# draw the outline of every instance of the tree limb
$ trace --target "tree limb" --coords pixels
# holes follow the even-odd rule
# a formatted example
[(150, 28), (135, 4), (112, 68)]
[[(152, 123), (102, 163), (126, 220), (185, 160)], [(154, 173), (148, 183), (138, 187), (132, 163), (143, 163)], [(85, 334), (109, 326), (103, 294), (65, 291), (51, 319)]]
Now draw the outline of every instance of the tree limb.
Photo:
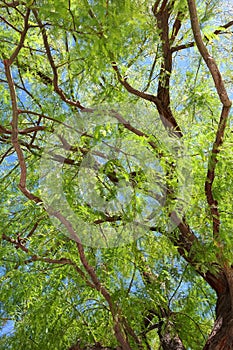
[[(207, 176), (205, 184), (205, 192), (208, 204), (209, 204), (213, 220), (213, 233), (215, 237), (218, 237), (219, 232), (220, 228), (220, 216), (218, 208), (218, 201), (214, 198), (213, 189), (213, 184), (215, 177), (215, 171), (218, 160), (217, 159), (217, 155), (220, 151), (220, 147), (223, 143), (224, 133), (226, 127), (229, 114), (232, 103), (229, 98), (220, 72), (216, 63), (214, 59), (210, 54), (203, 41), (199, 25), (195, 0), (188, 0), (189, 9), (192, 28), (195, 40), (200, 53), (207, 65), (214, 81), (217, 92), (220, 100), (222, 104), (222, 110), (216, 134), (215, 140), (213, 144), (211, 154), (209, 158)], [(226, 25), (233, 25), (233, 20)]]
[[(184, 44), (179, 45), (171, 48), (171, 52), (173, 53), (187, 48), (194, 47), (195, 43), (195, 41), (194, 41)], [(233, 21), (231, 21), (227, 23), (226, 24), (221, 26), (221, 27), (226, 29), (232, 26), (233, 25)], [(218, 34), (222, 34), (224, 33), (222, 29), (218, 29), (214, 31), (213, 34), (218, 35)], [(207, 41), (208, 43), (208, 39), (207, 37)]]
[(52, 69), (53, 73), (53, 83), (54, 91), (60, 96), (63, 101), (70, 105), (78, 108), (82, 110), (86, 108), (84, 107), (83, 107), (79, 101), (74, 101), (69, 99), (58, 85), (58, 75), (57, 68), (53, 59), (48, 41), (46, 30), (44, 26), (39, 17), (36, 9), (32, 9), (33, 13), (36, 19), (41, 31), (44, 44), (49, 63)]
[(26, 14), (24, 20), (24, 28), (22, 32), (21, 33), (20, 39), (19, 43), (9, 59), (9, 65), (11, 65), (14, 61), (15, 59), (18, 55), (20, 51), (23, 46), (26, 35), (29, 28), (28, 21), (29, 21), (30, 9), (27, 9)]
[(41, 199), (30, 192), (26, 187), (27, 170), (25, 161), (24, 156), (19, 143), (18, 136), (18, 113), (17, 102), (14, 84), (11, 74), (11, 72), (10, 68), (11, 62), (8, 60), (4, 60), (5, 72), (7, 79), (9, 87), (11, 99), (12, 109), (12, 123), (11, 121), (12, 129), (12, 143), (16, 152), (19, 161), (20, 169), (20, 176), (19, 187), (22, 192), (28, 199), (32, 200), (37, 203), (41, 203), (42, 201)]

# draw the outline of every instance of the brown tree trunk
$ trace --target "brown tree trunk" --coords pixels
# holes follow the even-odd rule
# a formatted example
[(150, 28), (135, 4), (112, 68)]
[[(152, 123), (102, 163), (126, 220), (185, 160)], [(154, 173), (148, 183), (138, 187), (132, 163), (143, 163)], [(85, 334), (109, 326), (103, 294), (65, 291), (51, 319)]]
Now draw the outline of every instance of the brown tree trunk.
[(217, 303), (216, 314), (216, 320), (214, 324), (213, 329), (207, 341), (203, 350), (233, 350), (233, 319), (232, 302), (230, 294), (229, 288), (227, 288), (226, 292), (218, 297)]
[(178, 336), (179, 335), (174, 336), (170, 336), (172, 335), (168, 332), (169, 333), (165, 333), (162, 337), (160, 336), (161, 345), (163, 350), (185, 350), (185, 348), (181, 340)]
[(96, 343), (95, 345), (91, 346), (80, 347), (80, 345), (78, 344), (74, 345), (67, 350), (122, 350), (122, 347), (111, 348), (109, 347), (102, 347), (100, 343)]

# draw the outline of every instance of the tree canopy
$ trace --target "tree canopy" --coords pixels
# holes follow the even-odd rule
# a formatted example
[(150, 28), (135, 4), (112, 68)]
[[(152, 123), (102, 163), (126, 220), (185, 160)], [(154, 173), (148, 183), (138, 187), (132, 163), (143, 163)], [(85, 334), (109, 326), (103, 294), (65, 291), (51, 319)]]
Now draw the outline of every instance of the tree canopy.
[(0, 0), (0, 70), (1, 114), (0, 125), (1, 201), (0, 212), (1, 246), (0, 254), (1, 304), (1, 326), (0, 349), (108, 350), (229, 350), (233, 348), (233, 267), (232, 263), (233, 187), (232, 117), (230, 113), (232, 93), (232, 5), (230, 1), (168, 0), (145, 1), (141, 0), (48, 0), (8, 1)]

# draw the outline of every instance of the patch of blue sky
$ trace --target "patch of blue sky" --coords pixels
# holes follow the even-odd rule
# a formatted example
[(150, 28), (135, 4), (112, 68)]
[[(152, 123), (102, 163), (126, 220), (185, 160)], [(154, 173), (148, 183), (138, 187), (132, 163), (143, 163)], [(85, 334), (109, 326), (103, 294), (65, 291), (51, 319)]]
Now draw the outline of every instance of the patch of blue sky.
[[(6, 320), (3, 325), (1, 329), (0, 330), (0, 337), (7, 336), (12, 336), (15, 331), (15, 322), (12, 320), (7, 320), (7, 317)], [(2, 317), (3, 319), (5, 318), (3, 317)]]
[(1, 164), (0, 169), (0, 177), (5, 176), (7, 172), (11, 171), (18, 163), (18, 159), (16, 153), (13, 153), (6, 157)]

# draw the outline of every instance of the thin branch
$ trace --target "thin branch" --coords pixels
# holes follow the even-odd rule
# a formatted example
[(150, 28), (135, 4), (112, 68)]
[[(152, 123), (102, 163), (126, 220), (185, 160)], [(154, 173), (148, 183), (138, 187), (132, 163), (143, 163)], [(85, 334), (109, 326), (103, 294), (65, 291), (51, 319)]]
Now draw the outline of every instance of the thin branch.
[[(187, 48), (194, 47), (195, 43), (195, 41), (194, 41), (192, 42), (191, 42), (184, 44), (179, 45), (171, 48), (171, 52), (173, 53)], [(226, 24), (221, 26), (222, 28), (226, 29), (232, 26), (233, 25), (233, 21), (231, 21), (227, 23)], [(226, 33), (222, 30), (224, 29), (218, 29), (214, 31), (213, 34), (217, 35)], [(208, 38), (207, 41), (208, 43)]]
[(12, 151), (13, 147), (10, 147), (7, 151), (2, 154), (0, 160), (0, 165), (4, 160), (5, 158), (14, 153), (14, 151)]
[(9, 59), (9, 64), (10, 66), (18, 55), (20, 51), (23, 46), (26, 35), (29, 28), (28, 24), (30, 12), (30, 8), (29, 10), (28, 8), (24, 19), (24, 28), (22, 32), (21, 33), (20, 40), (18, 45), (13, 53)]
[(89, 286), (92, 288), (95, 288), (94, 284), (91, 283), (87, 278), (87, 277), (83, 271), (70, 259), (66, 258), (54, 259), (45, 257), (41, 257), (37, 255), (32, 253), (25, 245), (23, 245), (21, 240), (16, 240), (12, 238), (5, 234), (2, 234), (2, 239), (14, 245), (17, 249), (21, 249), (23, 251), (28, 254), (29, 253), (32, 255), (31, 258), (24, 261), (24, 264), (28, 264), (32, 262), (39, 261), (51, 264), (69, 265), (73, 266), (78, 273), (87, 284)]
[(205, 192), (208, 204), (209, 204), (213, 220), (213, 234), (217, 237), (219, 233), (220, 227), (220, 215), (218, 207), (218, 201), (214, 197), (213, 191), (212, 189), (215, 177), (215, 172), (216, 166), (218, 161), (217, 156), (220, 151), (220, 147), (223, 143), (223, 139), (230, 108), (228, 107), (223, 107), (217, 131), (215, 140), (212, 147), (211, 154), (209, 158), (207, 175), (205, 183)]
[[(136, 135), (142, 137), (149, 138), (149, 136), (142, 131), (132, 126), (129, 121), (127, 121), (118, 113), (114, 111), (112, 111), (112, 115), (123, 125), (124, 125), (124, 127), (132, 132)], [(157, 148), (156, 144), (152, 141), (147, 142), (150, 144), (153, 149), (157, 149)]]
[(34, 233), (39, 225), (39, 222), (43, 219), (41, 218), (37, 220), (35, 224), (34, 224), (32, 228), (29, 232), (26, 237), (27, 239), (31, 237)]
[(178, 52), (176, 51), (181, 51), (181, 50), (189, 48), (194, 47), (195, 43), (196, 42), (190, 42), (188, 43), (179, 45), (175, 47), (172, 47), (171, 49), (171, 53)]
[(181, 27), (181, 24), (183, 19), (185, 15), (185, 13), (183, 12), (178, 12), (178, 13), (173, 25), (171, 38), (170, 39), (170, 43), (172, 44), (175, 40), (178, 34)]
[(5, 17), (0, 16), (0, 19), (9, 26), (17, 32), (21, 34), (21, 31), (14, 26), (4, 18)]
[(146, 92), (148, 90), (153, 79), (152, 79), (154, 71), (158, 57), (158, 50), (157, 50), (153, 63), (150, 70), (148, 81), (146, 86), (143, 90), (143, 92)]
[(38, 125), (36, 126), (31, 127), (21, 130), (18, 131), (20, 135), (21, 134), (26, 134), (31, 133), (37, 131), (42, 131), (46, 129), (46, 128), (47, 127)]
[(71, 238), (75, 241), (79, 254), (79, 256), (83, 266), (90, 277), (94, 285), (96, 290), (100, 292), (109, 305), (110, 311), (112, 315), (114, 323), (114, 329), (116, 338), (122, 346), (124, 350), (131, 350), (131, 348), (121, 329), (122, 328), (121, 323), (122, 321), (119, 314), (119, 311), (116, 306), (113, 302), (111, 296), (105, 287), (101, 283), (98, 278), (93, 267), (89, 263), (86, 257), (83, 246), (79, 237), (76, 232), (73, 228), (71, 223), (58, 211), (54, 211), (50, 207), (48, 210), (50, 214), (57, 218), (61, 223), (65, 226), (69, 233)]
[(16, 240), (12, 238), (5, 234), (2, 234), (2, 239), (12, 244), (17, 248), (19, 248), (26, 253), (29, 253), (29, 249), (22, 244), (20, 240)]
[(134, 88), (127, 82), (127, 78), (123, 78), (116, 63), (117, 62), (112, 62), (112, 66), (117, 75), (118, 79), (118, 80), (126, 89), (126, 90), (134, 95), (144, 99), (145, 100), (153, 102), (156, 104), (160, 103), (160, 100), (154, 95), (148, 94), (144, 92), (138, 90)]
[(129, 284), (127, 290), (126, 294), (129, 295), (132, 287), (133, 285), (134, 280), (135, 278), (136, 272), (137, 270), (136, 265), (134, 262), (134, 267), (131, 279)]
[[(232, 26), (233, 26), (233, 21), (231, 21), (225, 24), (226, 25), (222, 25), (219, 27), (226, 29)], [(223, 30), (221, 29), (217, 29), (219, 30), (215, 30), (214, 33), (215, 34), (217, 35), (223, 33)]]
[(11, 7), (15, 8), (20, 5), (21, 1), (13, 1), (9, 3), (8, 3), (4, 1), (5, 6), (0, 6), (3, 7)]
[(50, 117), (42, 113), (35, 112), (30, 110), (23, 110), (19, 109), (18, 112), (18, 114), (29, 114), (33, 115), (38, 116), (41, 118), (55, 122), (59, 124), (61, 124), (68, 128), (72, 128), (72, 127), (65, 123), (59, 120), (52, 117)]
[[(38, 126), (40, 125), (32, 127), (26, 128), (27, 129), (18, 130), (18, 134), (26, 134), (37, 131), (44, 130), (45, 130), (45, 127), (43, 126)], [(12, 131), (10, 130), (5, 128), (4, 126), (0, 125), (0, 134), (12, 134)]]
[(79, 101), (75, 101), (71, 100), (66, 96), (64, 92), (58, 85), (58, 75), (57, 68), (54, 61), (50, 48), (47, 35), (46, 30), (38, 15), (38, 13), (36, 9), (32, 9), (33, 13), (36, 19), (41, 31), (44, 44), (48, 60), (53, 72), (53, 79), (52, 83), (54, 88), (54, 91), (60, 96), (63, 101), (72, 106), (74, 106), (82, 110), (86, 108), (81, 105)]

